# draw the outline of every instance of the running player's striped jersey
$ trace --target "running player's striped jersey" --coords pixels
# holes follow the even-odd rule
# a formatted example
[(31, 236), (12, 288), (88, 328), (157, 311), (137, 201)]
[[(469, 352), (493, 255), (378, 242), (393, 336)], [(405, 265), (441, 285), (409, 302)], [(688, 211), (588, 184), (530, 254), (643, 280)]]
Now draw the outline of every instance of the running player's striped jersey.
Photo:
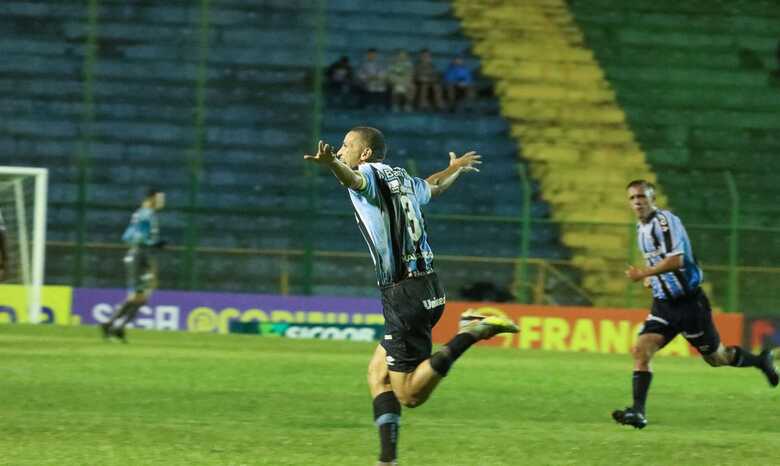
[(677, 255), (683, 255), (683, 268), (651, 277), (652, 292), (654, 297), (660, 299), (671, 299), (683, 296), (696, 289), (702, 281), (703, 274), (696, 262), (686, 230), (678, 217), (666, 210), (656, 209), (647, 223), (637, 223), (638, 243), (648, 266), (654, 266), (667, 257)]
[(369, 248), (376, 269), (378, 285), (384, 286), (396, 283), (406, 278), (425, 275), (433, 272), (433, 254), (428, 242), (421, 207), (429, 202), (431, 197), (430, 185), (424, 180), (410, 176), (403, 168), (394, 168), (381, 163), (363, 163), (357, 168), (367, 183), (363, 191), (349, 190), (349, 194), (355, 210), (356, 219)]
[(151, 246), (157, 243), (159, 239), (159, 230), (158, 217), (154, 209), (145, 207), (141, 207), (132, 214), (131, 221), (121, 239), (130, 246)]

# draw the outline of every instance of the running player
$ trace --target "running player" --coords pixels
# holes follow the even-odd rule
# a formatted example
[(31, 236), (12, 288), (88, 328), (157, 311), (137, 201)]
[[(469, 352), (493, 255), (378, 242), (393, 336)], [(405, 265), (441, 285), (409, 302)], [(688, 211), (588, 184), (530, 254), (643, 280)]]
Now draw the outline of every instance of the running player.
[(506, 332), (517, 332), (517, 328), (510, 320), (496, 317), (469, 316), (462, 324), (459, 332), (439, 351), (432, 355), (431, 330), (443, 313), (446, 298), (433, 267), (433, 254), (429, 245), (421, 207), (451, 187), (460, 174), (478, 171), (481, 157), (472, 151), (458, 157), (451, 152), (449, 167), (424, 179), (412, 177), (404, 170), (383, 164), (386, 148), (383, 134), (375, 128), (357, 127), (348, 132), (338, 153), (320, 140), (316, 156), (306, 155), (305, 160), (317, 163), (329, 169), (348, 190), (359, 227), (366, 241), (375, 266), (381, 295), (385, 320), (385, 336), (375, 351), (368, 368), (368, 383), (373, 402), (375, 424), (379, 430), (381, 451), (378, 465), (395, 465), (401, 405), (412, 408), (425, 402), (456, 360), (475, 342)]
[(653, 300), (652, 309), (645, 322), (636, 345), (632, 350), (634, 362), (633, 383), (633, 406), (612, 412), (613, 419), (619, 423), (641, 429), (646, 426), (645, 405), (652, 377), (650, 363), (653, 355), (680, 333), (702, 354), (704, 360), (713, 367), (729, 365), (737, 367), (755, 367), (765, 375), (772, 387), (778, 386), (778, 373), (774, 363), (773, 352), (767, 349), (757, 356), (737, 346), (726, 347), (722, 344), (717, 330), (714, 325), (708, 298), (701, 289), (702, 273), (694, 257), (690, 240), (679, 218), (670, 212), (655, 207), (654, 185), (646, 180), (634, 180), (627, 185), (629, 203), (639, 221), (637, 225), (638, 243), (648, 266), (644, 268), (629, 267), (625, 272), (627, 277), (635, 282), (643, 280), (652, 288)]
[(124, 302), (113, 314), (107, 322), (101, 324), (102, 332), (104, 337), (115, 336), (126, 342), (124, 327), (133, 320), (141, 307), (147, 303), (152, 291), (156, 288), (158, 275), (155, 249), (159, 249), (164, 245), (159, 236), (159, 224), (157, 212), (165, 206), (165, 193), (156, 189), (150, 189), (142, 203), (141, 207), (135, 211), (131, 218), (131, 222), (123, 234), (122, 239), (129, 247), (124, 259), (127, 277), (127, 287), (128, 297)]

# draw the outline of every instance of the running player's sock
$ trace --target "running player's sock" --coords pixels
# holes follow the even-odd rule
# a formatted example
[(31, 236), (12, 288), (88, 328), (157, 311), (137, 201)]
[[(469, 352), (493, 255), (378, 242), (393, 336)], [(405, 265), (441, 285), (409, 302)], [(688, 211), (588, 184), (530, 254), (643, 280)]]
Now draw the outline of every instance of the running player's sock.
[(127, 324), (128, 323), (133, 321), (140, 310), (142, 306), (142, 304), (133, 304), (129, 309), (126, 315), (126, 318), (124, 319), (123, 326)]
[(379, 458), (379, 462), (391, 462), (396, 460), (396, 449), (398, 440), (401, 410), (401, 406), (393, 391), (380, 393), (373, 401), (374, 419), (379, 431), (381, 450)]
[(127, 301), (114, 311), (107, 322), (109, 327), (113, 326), (115, 322), (125, 315), (127, 311), (129, 306), (131, 303)]
[(732, 350), (733, 358), (729, 365), (736, 367), (761, 367), (761, 357), (758, 355), (754, 355), (738, 346), (732, 346), (728, 348)]
[(117, 329), (123, 328), (124, 326), (134, 318), (141, 305), (129, 301), (124, 303), (111, 319), (110, 322), (112, 322), (112, 328)]
[(430, 358), (431, 367), (441, 376), (445, 377), (453, 364), (467, 349), (477, 342), (477, 338), (468, 332), (458, 334), (454, 337), (444, 346)]
[(633, 397), (634, 402), (633, 407), (635, 410), (643, 414), (645, 413), (645, 405), (650, 385), (653, 377), (652, 372), (646, 371), (634, 371), (632, 379)]

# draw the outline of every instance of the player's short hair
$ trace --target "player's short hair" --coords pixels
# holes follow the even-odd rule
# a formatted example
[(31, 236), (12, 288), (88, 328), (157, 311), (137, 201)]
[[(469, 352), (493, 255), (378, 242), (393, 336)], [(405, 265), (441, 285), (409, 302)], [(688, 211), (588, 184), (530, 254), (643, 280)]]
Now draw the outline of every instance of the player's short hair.
[(655, 190), (656, 188), (654, 184), (644, 179), (637, 179), (628, 183), (625, 190), (627, 190), (633, 187), (642, 188), (649, 197), (654, 198), (655, 196)]
[(378, 162), (384, 160), (386, 156), (387, 148), (383, 133), (378, 129), (371, 127), (353, 127), (350, 131), (358, 134), (366, 147), (372, 149), (372, 155), (368, 162)]
[(146, 193), (145, 198), (147, 199), (153, 197), (159, 193), (163, 192), (163, 191), (156, 187), (149, 187), (146, 189)]

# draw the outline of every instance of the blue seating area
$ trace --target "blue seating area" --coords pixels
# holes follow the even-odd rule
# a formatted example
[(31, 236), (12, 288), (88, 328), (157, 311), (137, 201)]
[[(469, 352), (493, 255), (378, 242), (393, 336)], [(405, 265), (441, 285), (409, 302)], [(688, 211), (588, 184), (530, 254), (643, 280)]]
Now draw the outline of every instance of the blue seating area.
[[(199, 68), (199, 4), (185, 1), (151, 2), (100, 1), (96, 57), (92, 73), (93, 121), (87, 118), (85, 67), (88, 16), (85, 4), (22, 0), (4, 3), (0, 27), (0, 132), (0, 164), (49, 167), (51, 178), (48, 239), (55, 242), (73, 242), (77, 239), (79, 154), (89, 156), (87, 194), (87, 242), (116, 244), (146, 185), (159, 185), (167, 191), (169, 207), (162, 217), (164, 235), (180, 248), (166, 252), (162, 287), (188, 288), (184, 248), (191, 212), (195, 214), (199, 247), (244, 250), (290, 250), (289, 255), (262, 255), (249, 252), (203, 253), (196, 258), (198, 286), (217, 290), (279, 292), (281, 272), (288, 275), (290, 293), (302, 292), (307, 275), (314, 279), (314, 293), (374, 295), (374, 275), (345, 194), (326, 172), (307, 178), (302, 154), (313, 150), (312, 136), (317, 133), (337, 147), (348, 128), (364, 123), (381, 128), (389, 138), (389, 162), (422, 177), (447, 167), (449, 151), (477, 150), (486, 158), (482, 174), (465, 177), (428, 210), (433, 248), (441, 255), (514, 257), (519, 249), (519, 224), (503, 221), (476, 223), (440, 216), (457, 215), (519, 217), (522, 206), (516, 147), (502, 118), (494, 115), (400, 114), (326, 110), (317, 131), (312, 127), (315, 104), (312, 76), (317, 55), (316, 24), (320, 17), (325, 19), (323, 59), (327, 63), (347, 54), (357, 66), (368, 46), (384, 51), (430, 49), (440, 70), (458, 53), (468, 53), (469, 45), (445, 1), (329, 1), (325, 12), (317, 12), (309, 2), (223, 0), (211, 4), (205, 74), (202, 161), (196, 210), (189, 209), (192, 174), (189, 163), (197, 146), (196, 97)], [(120, 249), (88, 249), (85, 286), (122, 286)], [(47, 283), (72, 283), (73, 247), (49, 247)], [(558, 243), (556, 229), (541, 226), (533, 230), (532, 256), (556, 258), (568, 256)], [(325, 251), (360, 252), (360, 256), (344, 258), (316, 256), (310, 271), (298, 253), (308, 244)], [(451, 272), (451, 293), (470, 281), (481, 280), (460, 270)], [(550, 211), (534, 187), (533, 217), (545, 219)], [(514, 271), (508, 266), (502, 271), (485, 269), (500, 284), (510, 286)], [(477, 69), (479, 62), (468, 55), (467, 64)]]

